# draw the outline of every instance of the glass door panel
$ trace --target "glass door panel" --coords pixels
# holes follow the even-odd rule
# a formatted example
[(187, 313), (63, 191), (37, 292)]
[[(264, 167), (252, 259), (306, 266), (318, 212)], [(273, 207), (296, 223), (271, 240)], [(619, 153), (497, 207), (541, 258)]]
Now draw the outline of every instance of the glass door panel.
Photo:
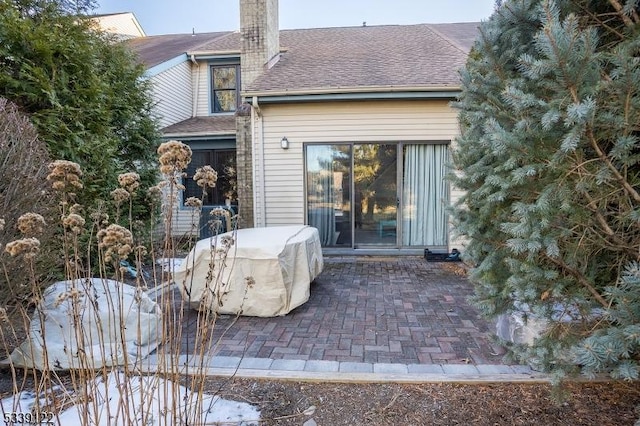
[(397, 182), (397, 144), (354, 144), (353, 149), (354, 209), (354, 236), (355, 245), (360, 246), (372, 245), (397, 246), (397, 219), (398, 205)]
[(307, 223), (319, 230), (321, 243), (325, 247), (352, 247), (351, 194), (351, 147), (347, 145), (307, 145), (306, 150), (307, 197)]

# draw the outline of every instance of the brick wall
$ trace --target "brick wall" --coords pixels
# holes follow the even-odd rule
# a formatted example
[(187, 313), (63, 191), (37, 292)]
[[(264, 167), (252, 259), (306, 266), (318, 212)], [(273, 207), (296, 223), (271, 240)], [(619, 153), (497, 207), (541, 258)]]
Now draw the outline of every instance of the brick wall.
[[(279, 53), (278, 0), (240, 0), (241, 65), (241, 78), (242, 90), (248, 87), (264, 72), (267, 63)], [(238, 197), (240, 221), (238, 226), (245, 228), (254, 226), (253, 204), (253, 171), (251, 117), (251, 108), (250, 104), (244, 104), (236, 115), (236, 146), (238, 181)]]
[(249, 228), (254, 226), (253, 207), (253, 185), (252, 152), (251, 117), (250, 106), (247, 104), (243, 104), (236, 114), (236, 148), (237, 176), (238, 184), (237, 191), (238, 195), (239, 217), (238, 228)]
[(241, 76), (243, 87), (249, 86), (264, 70), (267, 63), (279, 53), (278, 4), (278, 0), (240, 0), (240, 22), (241, 44)]

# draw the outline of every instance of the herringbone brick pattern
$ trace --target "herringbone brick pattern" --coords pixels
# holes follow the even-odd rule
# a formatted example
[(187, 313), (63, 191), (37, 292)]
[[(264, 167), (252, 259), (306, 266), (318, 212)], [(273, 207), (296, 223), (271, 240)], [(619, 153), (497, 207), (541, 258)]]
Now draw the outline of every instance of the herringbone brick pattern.
[[(280, 359), (323, 360), (353, 362), (420, 364), (501, 364), (500, 348), (493, 344), (491, 337), (494, 327), (480, 316), (467, 300), (472, 293), (472, 286), (465, 278), (446, 271), (439, 263), (429, 263), (418, 257), (379, 258), (375, 257), (325, 257), (325, 270), (311, 285), (311, 296), (309, 301), (285, 316), (271, 318), (239, 317), (234, 325), (232, 316), (222, 316), (216, 323), (214, 355)], [(187, 341), (194, 341), (191, 330), (195, 330), (196, 311), (189, 311), (185, 317), (185, 350)]]

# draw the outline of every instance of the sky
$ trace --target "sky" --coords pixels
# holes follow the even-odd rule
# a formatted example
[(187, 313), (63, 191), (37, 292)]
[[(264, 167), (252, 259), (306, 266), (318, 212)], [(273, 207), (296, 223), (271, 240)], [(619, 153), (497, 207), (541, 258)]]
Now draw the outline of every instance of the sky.
[[(495, 1), (490, 0), (290, 0), (279, 0), (279, 24), (281, 29), (353, 26), (360, 26), (365, 22), (369, 25), (469, 22), (486, 20), (492, 13)], [(100, 14), (123, 12), (133, 12), (147, 35), (238, 30), (239, 24), (238, 0), (98, 0), (99, 6), (94, 12)]]

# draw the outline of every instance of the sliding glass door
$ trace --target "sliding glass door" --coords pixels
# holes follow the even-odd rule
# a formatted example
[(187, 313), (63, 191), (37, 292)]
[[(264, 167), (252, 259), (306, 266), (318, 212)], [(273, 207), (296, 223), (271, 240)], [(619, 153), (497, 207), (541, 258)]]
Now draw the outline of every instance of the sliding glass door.
[(321, 244), (325, 246), (333, 246), (352, 247), (351, 233), (352, 229), (351, 206), (351, 145), (308, 145), (306, 149), (307, 206), (308, 224), (319, 229)]
[(397, 181), (397, 144), (354, 144), (353, 153), (354, 197), (355, 243), (358, 247), (367, 246), (397, 246), (397, 220), (398, 204)]
[(305, 147), (306, 177), (307, 223), (319, 229), (322, 246), (328, 247), (359, 248), (421, 247), (447, 246), (448, 232), (446, 208), (448, 204), (448, 186), (445, 180), (445, 170), (448, 157), (448, 146), (443, 144), (360, 143), (310, 144)]

